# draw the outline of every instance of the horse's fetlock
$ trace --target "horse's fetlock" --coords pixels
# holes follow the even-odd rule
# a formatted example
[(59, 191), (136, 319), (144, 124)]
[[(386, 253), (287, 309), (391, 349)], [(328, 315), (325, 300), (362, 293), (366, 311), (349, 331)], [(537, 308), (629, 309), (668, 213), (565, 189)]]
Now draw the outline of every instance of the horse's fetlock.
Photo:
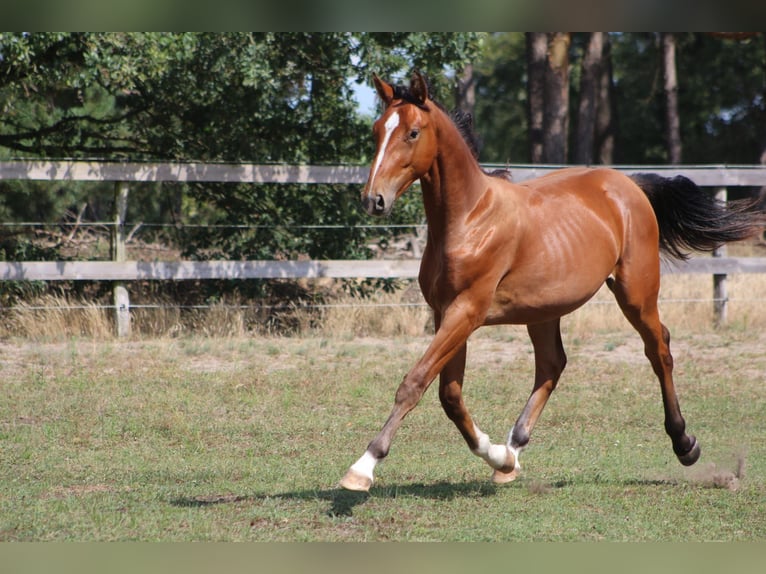
[(525, 429), (518, 427), (514, 427), (511, 433), (510, 442), (510, 446), (515, 449), (520, 449), (526, 447), (530, 439), (529, 433)]
[(384, 459), (389, 453), (389, 449), (380, 446), (372, 442), (367, 446), (366, 452), (370, 454), (375, 460), (380, 461)]

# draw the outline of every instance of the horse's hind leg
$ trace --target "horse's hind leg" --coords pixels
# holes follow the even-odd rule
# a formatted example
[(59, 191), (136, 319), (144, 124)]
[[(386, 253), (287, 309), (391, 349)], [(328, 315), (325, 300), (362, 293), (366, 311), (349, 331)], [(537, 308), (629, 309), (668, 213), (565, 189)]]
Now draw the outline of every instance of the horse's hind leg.
[(507, 445), (491, 443), (489, 438), (473, 421), (463, 401), (462, 388), (466, 357), (466, 346), (464, 343), (454, 357), (445, 365), (440, 374), (439, 396), (444, 411), (450, 420), (455, 424), (473, 453), (483, 459), (498, 472), (504, 475), (515, 472), (517, 465), (516, 456)]
[(685, 433), (685, 422), (680, 409), (673, 381), (673, 359), (669, 348), (670, 336), (668, 329), (661, 323), (657, 306), (657, 300), (659, 289), (659, 265), (657, 261), (656, 273), (646, 274), (646, 266), (640, 278), (631, 280), (624, 269), (618, 269), (614, 279), (609, 279), (606, 284), (614, 294), (621, 309), (628, 320), (639, 333), (644, 343), (645, 352), (660, 383), (665, 415), (665, 429), (671, 439), (674, 452), (682, 464), (688, 466), (694, 464), (700, 456), (700, 448), (694, 436)]
[[(527, 329), (534, 348), (535, 358), (535, 377), (533, 389), (522, 412), (518, 418), (509, 434), (508, 445), (517, 458), (521, 450), (528, 444), (532, 430), (555, 387), (566, 365), (566, 357), (560, 333), (560, 319), (544, 323), (528, 325)], [(503, 473), (500, 469), (493, 474), (493, 481), (500, 483), (513, 480), (518, 469), (518, 462), (517, 467), (513, 473)]]

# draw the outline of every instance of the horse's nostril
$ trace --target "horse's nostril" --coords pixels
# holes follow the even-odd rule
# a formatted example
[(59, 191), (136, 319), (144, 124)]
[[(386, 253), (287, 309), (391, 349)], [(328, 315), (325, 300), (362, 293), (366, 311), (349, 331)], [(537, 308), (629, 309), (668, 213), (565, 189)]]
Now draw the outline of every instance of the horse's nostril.
[(363, 208), (371, 215), (381, 215), (386, 213), (387, 207), (385, 197), (380, 194), (376, 194), (375, 196), (365, 195), (362, 200)]

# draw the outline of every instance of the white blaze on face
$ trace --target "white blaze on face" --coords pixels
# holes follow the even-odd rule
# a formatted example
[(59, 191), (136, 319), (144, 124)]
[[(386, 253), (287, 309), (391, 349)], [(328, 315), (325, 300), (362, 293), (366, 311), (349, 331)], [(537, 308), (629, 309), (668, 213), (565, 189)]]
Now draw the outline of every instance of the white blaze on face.
[(372, 188), (373, 181), (385, 155), (386, 150), (392, 134), (396, 127), (399, 125), (400, 119), (398, 112), (393, 112), (384, 124), (385, 132), (383, 140), (377, 154), (371, 176), (369, 182), (368, 189)]

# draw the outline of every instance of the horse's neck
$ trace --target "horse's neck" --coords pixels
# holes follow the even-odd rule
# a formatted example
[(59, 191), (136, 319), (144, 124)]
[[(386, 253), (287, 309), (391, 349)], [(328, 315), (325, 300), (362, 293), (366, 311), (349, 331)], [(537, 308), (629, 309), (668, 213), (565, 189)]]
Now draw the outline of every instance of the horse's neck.
[(445, 115), (444, 121), (449, 122), (439, 132), (439, 151), (432, 167), (421, 179), (424, 204), (429, 226), (433, 231), (439, 232), (463, 218), (470, 212), (485, 190), (484, 174), (459, 132)]

